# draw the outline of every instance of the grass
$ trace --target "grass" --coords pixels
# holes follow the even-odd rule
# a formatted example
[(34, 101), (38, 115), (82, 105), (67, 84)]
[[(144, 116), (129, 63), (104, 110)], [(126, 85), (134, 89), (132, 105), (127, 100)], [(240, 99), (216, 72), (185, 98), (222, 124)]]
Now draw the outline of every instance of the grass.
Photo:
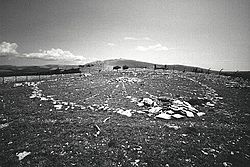
[[(0, 166), (91, 166), (157, 166), (225, 166), (225, 162), (230, 166), (247, 166), (250, 157), (249, 128), (249, 102), (250, 92), (248, 87), (236, 88), (229, 88), (225, 86), (233, 80), (229, 77), (212, 75), (186, 73), (181, 73), (146, 71), (139, 71), (135, 72), (106, 72), (96, 73), (89, 77), (79, 77), (79, 75), (67, 75), (61, 78), (51, 78), (38, 85), (44, 95), (52, 95), (56, 99), (86, 106), (96, 104), (107, 104), (112, 110), (106, 111), (74, 108), (67, 110), (55, 110), (52, 102), (28, 98), (32, 93), (31, 86), (13, 87), (13, 82), (0, 86), (0, 124), (9, 123), (9, 126), (0, 129), (1, 140), (0, 145)], [(155, 119), (145, 114), (133, 113), (132, 117), (128, 117), (114, 113), (112, 109), (120, 108), (136, 110), (147, 109), (130, 102), (125, 96), (130, 96), (140, 98), (151, 95), (158, 96), (165, 96), (187, 100), (199, 97), (224, 97), (216, 102), (215, 107), (197, 106), (195, 107), (207, 114), (201, 117), (166, 120)], [(123, 76), (128, 77), (139, 78), (143, 82), (117, 82), (116, 78)], [(27, 150), (32, 153), (20, 161), (16, 154)], [(102, 130), (96, 138), (96, 124)], [(167, 125), (174, 125), (180, 127), (176, 130)], [(211, 89), (217, 91), (211, 93)]]

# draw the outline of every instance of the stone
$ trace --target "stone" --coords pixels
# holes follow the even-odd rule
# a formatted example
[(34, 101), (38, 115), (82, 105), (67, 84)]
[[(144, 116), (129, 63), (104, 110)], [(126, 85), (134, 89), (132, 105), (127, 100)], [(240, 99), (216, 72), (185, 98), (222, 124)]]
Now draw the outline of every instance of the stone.
[(167, 110), (166, 113), (170, 114), (174, 114), (175, 112), (171, 110)]
[(116, 112), (122, 115), (124, 115), (130, 117), (132, 116), (131, 109), (123, 111), (125, 110), (122, 109), (120, 109)]
[(171, 116), (175, 118), (177, 119), (184, 118), (184, 116), (180, 114), (175, 114)]
[(210, 107), (214, 107), (215, 105), (215, 104), (208, 102), (205, 104)]
[(199, 112), (196, 114), (200, 117), (206, 114), (203, 112)]
[(154, 107), (148, 110), (150, 111), (148, 112), (153, 113), (158, 113), (161, 109), (162, 111), (162, 107)]
[(152, 99), (148, 98), (143, 98), (142, 102), (145, 104), (143, 105), (152, 106), (154, 102)]
[(140, 102), (136, 104), (138, 105), (137, 106), (141, 107), (144, 106), (144, 103)]
[(20, 153), (16, 153), (16, 157), (17, 155), (19, 160), (20, 161), (26, 157), (27, 156), (31, 154), (31, 152), (23, 151), (25, 152)]
[(193, 113), (189, 111), (185, 111), (185, 112), (188, 118), (189, 117), (194, 117), (194, 114)]
[(169, 120), (171, 119), (171, 115), (164, 113), (162, 113), (156, 116), (155, 117), (155, 118), (159, 118)]

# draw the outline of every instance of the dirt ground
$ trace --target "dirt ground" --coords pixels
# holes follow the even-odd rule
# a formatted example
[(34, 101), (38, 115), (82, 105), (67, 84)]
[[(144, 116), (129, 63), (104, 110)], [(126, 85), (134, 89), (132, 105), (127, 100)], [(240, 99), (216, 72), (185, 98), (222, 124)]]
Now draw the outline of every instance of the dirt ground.
[[(149, 71), (104, 72), (80, 75), (68, 75), (46, 78), (41, 82), (36, 80), (21, 84), (9, 83), (0, 86), (0, 167), (17, 166), (21, 167), (34, 166), (42, 167), (49, 166), (94, 166), (98, 167), (123, 166), (153, 167), (212, 166), (225, 167), (229, 166), (244, 167), (250, 163), (250, 133), (249, 129), (250, 121), (250, 90), (249, 83), (239, 78), (232, 78), (224, 76), (166, 71)], [(189, 118), (173, 119), (167, 120), (157, 118), (153, 115), (148, 113), (149, 107), (145, 106), (139, 106), (131, 100), (135, 99), (152, 98), (154, 97), (166, 97), (183, 101), (196, 102), (193, 107), (206, 114)], [(198, 103), (199, 99), (207, 99), (214, 105), (210, 106)], [(132, 116), (120, 115), (117, 110), (130, 110)], [(32, 96), (35, 92), (39, 97)]]

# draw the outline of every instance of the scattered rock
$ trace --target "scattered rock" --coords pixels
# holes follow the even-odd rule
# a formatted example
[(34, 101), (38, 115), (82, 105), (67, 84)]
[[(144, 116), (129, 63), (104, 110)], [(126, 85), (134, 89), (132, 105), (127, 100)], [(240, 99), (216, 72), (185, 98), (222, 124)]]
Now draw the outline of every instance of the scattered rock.
[(21, 83), (15, 83), (13, 87), (19, 87), (24, 85)]
[(184, 118), (184, 116), (180, 114), (175, 114), (171, 116), (175, 118), (177, 119)]
[(199, 98), (195, 99), (191, 99), (187, 102), (192, 105), (204, 106), (207, 102), (212, 102), (210, 100), (202, 98)]
[(140, 102), (136, 104), (138, 105), (137, 106), (141, 107), (144, 106), (144, 103)]
[(98, 125), (95, 124), (94, 127), (97, 132), (93, 135), (96, 137), (100, 134), (101, 131)]
[(141, 161), (138, 159), (137, 159), (133, 162), (130, 163), (134, 166), (139, 166), (139, 164), (137, 164)]
[(143, 98), (142, 103), (145, 103), (143, 104), (147, 106), (151, 106), (155, 103), (154, 102), (152, 99), (148, 98)]
[(3, 123), (5, 124), (0, 124), (0, 129), (4, 128), (9, 126), (9, 123)]
[(92, 111), (96, 110), (93, 108), (95, 107), (90, 106), (86, 107)]
[(57, 104), (53, 106), (57, 109), (55, 110), (59, 110), (62, 109), (63, 105), (59, 104)]
[(110, 119), (110, 117), (106, 118), (103, 120), (103, 123), (107, 122), (106, 121)]
[(164, 113), (162, 113), (154, 117), (156, 118), (167, 119), (167, 120), (171, 119), (171, 115)]
[(177, 130), (181, 128), (181, 127), (175, 125), (165, 124), (164, 126), (169, 128), (172, 129)]
[(227, 162), (223, 162), (223, 166), (226, 167), (231, 167), (232, 165), (232, 163)]
[(17, 158), (18, 156), (19, 161), (20, 161), (26, 157), (27, 156), (31, 154), (31, 152), (27, 152), (25, 151), (21, 153), (16, 153)]
[(162, 102), (171, 102), (172, 99), (168, 97), (162, 96), (157, 98), (159, 99), (158, 100)]
[(187, 111), (185, 111), (185, 112), (188, 118), (189, 117), (194, 117), (194, 116), (193, 112)]
[(161, 109), (162, 111), (162, 107), (153, 107), (149, 109), (149, 112), (152, 113), (158, 113)]
[(210, 102), (207, 102), (206, 105), (212, 107), (213, 107), (215, 106), (216, 105)]
[(130, 117), (132, 116), (131, 109), (123, 111), (125, 110), (122, 109), (120, 109), (116, 112), (122, 115), (124, 115)]
[(196, 114), (200, 117), (206, 114), (203, 112), (199, 112)]

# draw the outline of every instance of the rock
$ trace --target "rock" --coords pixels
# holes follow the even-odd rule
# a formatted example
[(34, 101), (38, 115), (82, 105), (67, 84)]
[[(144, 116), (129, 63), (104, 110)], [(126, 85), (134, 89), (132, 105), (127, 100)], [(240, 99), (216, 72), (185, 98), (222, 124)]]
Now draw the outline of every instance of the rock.
[(97, 109), (99, 110), (103, 110), (104, 108), (104, 106), (101, 106)]
[(184, 116), (180, 114), (175, 114), (171, 116), (175, 118), (177, 119), (184, 118)]
[(216, 106), (215, 105), (215, 104), (208, 102), (207, 101), (206, 105), (212, 107)]
[(92, 111), (96, 110), (93, 108), (95, 107), (90, 106), (86, 107)]
[(158, 113), (161, 109), (162, 111), (162, 107), (154, 107), (148, 110), (150, 111), (148, 112), (153, 113)]
[(172, 129), (177, 130), (181, 128), (181, 127), (175, 125), (165, 124), (164, 126)]
[(136, 104), (138, 105), (137, 106), (141, 107), (144, 106), (144, 103), (140, 102)]
[(139, 111), (135, 111), (140, 114), (144, 114), (145, 112), (138, 110)]
[(164, 113), (162, 113), (154, 117), (156, 118), (167, 119), (167, 120), (171, 119), (171, 115)]
[(109, 109), (110, 108), (107, 106), (102, 109), (105, 111)]
[(55, 110), (60, 110), (61, 109), (63, 105), (59, 104), (53, 106), (57, 109)]
[(189, 103), (185, 101), (183, 101), (183, 105), (184, 103), (185, 105), (189, 110), (194, 111), (199, 111), (195, 108)]
[(106, 121), (110, 119), (110, 117), (106, 118), (103, 120), (103, 123), (107, 122)]
[(131, 162), (132, 166), (139, 166), (139, 164), (137, 164), (141, 161), (138, 159), (137, 159), (133, 162)]
[(15, 82), (14, 87), (19, 87), (24, 85), (21, 83), (16, 83)]
[(179, 106), (183, 106), (184, 104), (182, 101), (178, 100), (174, 100), (173, 103), (174, 105)]
[(122, 115), (124, 115), (130, 117), (132, 116), (131, 109), (125, 111), (121, 109), (120, 109), (116, 112)]
[(189, 111), (185, 111), (185, 112), (188, 118), (189, 117), (194, 117), (194, 114), (193, 113)]
[(133, 103), (137, 102), (137, 98), (133, 98), (135, 97), (131, 98), (131, 101), (129, 101)]
[(33, 94), (28, 98), (34, 99), (32, 98), (36, 98), (36, 95), (34, 94)]
[(5, 124), (0, 124), (0, 129), (4, 128), (9, 126), (9, 123), (3, 123)]
[(148, 106), (152, 106), (154, 102), (152, 99), (148, 98), (143, 98), (142, 103), (143, 101), (144, 105)]
[(18, 156), (19, 161), (20, 161), (26, 157), (27, 156), (31, 154), (31, 152), (27, 152), (25, 151), (21, 153), (17, 153), (19, 154), (16, 153), (16, 156)]
[(97, 131), (96, 134), (93, 135), (96, 137), (101, 133), (99, 132), (101, 131), (98, 125), (94, 125), (95, 130)]
[(62, 102), (63, 105), (68, 105), (70, 103), (66, 102)]
[(171, 102), (172, 99), (168, 97), (162, 96), (157, 98), (159, 99), (158, 100), (162, 102)]
[(203, 112), (199, 112), (196, 114), (200, 117), (206, 114)]
[(178, 107), (173, 105), (172, 104), (169, 108), (174, 111), (179, 111), (181, 109)]
[(49, 100), (45, 97), (41, 97), (40, 100), (42, 101), (46, 101)]
[(231, 167), (232, 165), (232, 163), (227, 162), (223, 162), (223, 166), (226, 167)]
[(174, 114), (175, 112), (171, 110), (167, 110), (166, 113), (170, 114)]

